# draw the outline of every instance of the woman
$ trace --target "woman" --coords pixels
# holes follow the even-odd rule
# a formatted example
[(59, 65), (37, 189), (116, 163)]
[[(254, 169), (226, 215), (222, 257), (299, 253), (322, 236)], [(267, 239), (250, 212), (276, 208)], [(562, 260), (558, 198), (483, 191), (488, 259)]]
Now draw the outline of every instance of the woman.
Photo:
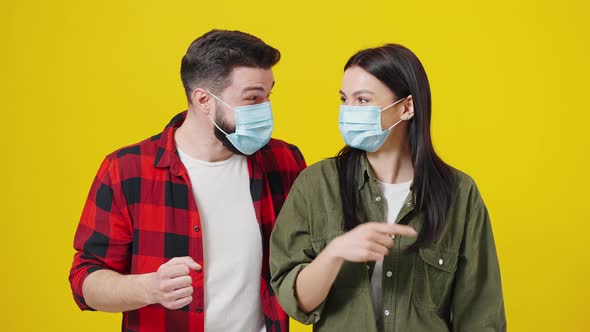
[(415, 55), (404, 46), (388, 44), (382, 47), (363, 50), (352, 56), (346, 64), (342, 83), (339, 127), (347, 146), (334, 158), (322, 161), (306, 169), (297, 179), (279, 216), (271, 238), (271, 283), (284, 310), (295, 319), (306, 324), (314, 324), (315, 331), (505, 331), (506, 325), (498, 262), (488, 213), (475, 184), (469, 176), (445, 164), (434, 151), (430, 135), (431, 98), (428, 80), (423, 67)]

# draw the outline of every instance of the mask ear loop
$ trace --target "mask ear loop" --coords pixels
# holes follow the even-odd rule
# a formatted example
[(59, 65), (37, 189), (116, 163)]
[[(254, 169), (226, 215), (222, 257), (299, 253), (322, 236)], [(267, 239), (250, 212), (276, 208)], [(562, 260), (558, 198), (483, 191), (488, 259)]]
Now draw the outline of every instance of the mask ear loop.
[[(380, 113), (391, 107), (396, 105), (406, 99), (408, 97), (403, 97), (405, 98), (400, 99), (397, 101), (384, 108), (383, 108), (379, 111)], [(388, 130), (390, 130), (396, 126), (403, 121), (405, 120), (402, 118), (397, 122), (387, 129)]]
[[(230, 108), (235, 111), (232, 107), (219, 98), (214, 94), (212, 93), (207, 89), (206, 90), (207, 92), (226, 106)], [(224, 134), (227, 136), (228, 136), (228, 134), (216, 124), (209, 114), (207, 114), (207, 115), (210, 120), (218, 130), (219, 130)]]
[(403, 121), (405, 120), (401, 119), (400, 120), (387, 129), (388, 130), (390, 130), (396, 126)]
[(216, 99), (222, 103), (226, 106), (235, 111), (234, 107), (231, 106), (218, 97), (207, 89), (206, 90), (207, 92)]
[(227, 136), (229, 135), (224, 131), (224, 130), (219, 127), (211, 117), (208, 113), (207, 115), (210, 120), (218, 130), (219, 130), (224, 134)]
[(391, 107), (394, 106), (399, 103), (406, 99), (408, 97), (403, 97), (405, 98), (400, 99), (397, 101), (379, 110), (381, 111), (378, 112), (382, 112)]

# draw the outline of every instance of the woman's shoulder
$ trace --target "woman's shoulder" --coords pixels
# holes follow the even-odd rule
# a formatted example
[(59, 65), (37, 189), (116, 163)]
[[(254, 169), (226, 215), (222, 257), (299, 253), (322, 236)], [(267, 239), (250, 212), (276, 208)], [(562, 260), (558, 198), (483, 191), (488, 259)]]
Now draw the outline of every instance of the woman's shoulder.
[(333, 158), (329, 158), (317, 162), (305, 168), (299, 175), (295, 182), (294, 186), (304, 191), (311, 191), (318, 192), (324, 187), (331, 187), (338, 183), (338, 175), (336, 165), (336, 160)]
[(475, 182), (473, 178), (468, 174), (463, 171), (453, 167), (451, 167), (456, 185), (461, 188), (467, 188), (473, 186), (475, 186)]
[(319, 179), (328, 177), (328, 178), (332, 177), (337, 178), (337, 173), (336, 160), (333, 158), (329, 158), (317, 162), (309, 166), (302, 171), (299, 177), (308, 180), (315, 181)]
[(452, 167), (453, 172), (456, 191), (456, 197), (460, 199), (464, 199), (469, 200), (473, 202), (480, 201), (482, 198), (478, 187), (473, 177), (465, 172), (458, 169)]

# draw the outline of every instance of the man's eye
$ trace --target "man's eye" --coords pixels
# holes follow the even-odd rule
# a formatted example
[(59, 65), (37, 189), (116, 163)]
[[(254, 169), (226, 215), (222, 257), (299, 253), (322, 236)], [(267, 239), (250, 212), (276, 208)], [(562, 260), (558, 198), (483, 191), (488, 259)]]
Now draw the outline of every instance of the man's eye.
[(342, 103), (345, 103), (346, 102), (346, 98), (342, 96), (341, 95), (340, 99)]
[(359, 97), (358, 99), (359, 103), (365, 103), (369, 102), (369, 100), (365, 98)]

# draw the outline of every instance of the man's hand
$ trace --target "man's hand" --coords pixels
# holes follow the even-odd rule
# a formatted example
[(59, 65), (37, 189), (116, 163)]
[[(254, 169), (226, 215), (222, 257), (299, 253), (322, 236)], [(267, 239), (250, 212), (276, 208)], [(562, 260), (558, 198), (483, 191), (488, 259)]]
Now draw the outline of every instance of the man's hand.
[(155, 273), (146, 274), (148, 291), (150, 303), (158, 303), (169, 309), (178, 309), (183, 307), (192, 302), (193, 287), (192, 286), (192, 279), (190, 276), (190, 270), (201, 271), (201, 266), (194, 261), (191, 257), (176, 257), (161, 265)]

